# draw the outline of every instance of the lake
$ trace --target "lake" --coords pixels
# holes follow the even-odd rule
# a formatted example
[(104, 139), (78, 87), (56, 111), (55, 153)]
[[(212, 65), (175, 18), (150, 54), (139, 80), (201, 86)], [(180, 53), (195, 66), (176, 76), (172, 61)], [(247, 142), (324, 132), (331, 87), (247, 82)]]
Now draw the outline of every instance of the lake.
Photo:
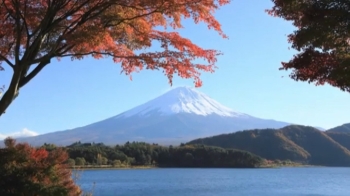
[(292, 196), (350, 196), (350, 168), (310, 167), (301, 168), (283, 168), (261, 169), (147, 169), (103, 170), (86, 170), (81, 173), (77, 182), (84, 191), (89, 191), (93, 188), (93, 196), (100, 196), (118, 195), (127, 196), (225, 196)]

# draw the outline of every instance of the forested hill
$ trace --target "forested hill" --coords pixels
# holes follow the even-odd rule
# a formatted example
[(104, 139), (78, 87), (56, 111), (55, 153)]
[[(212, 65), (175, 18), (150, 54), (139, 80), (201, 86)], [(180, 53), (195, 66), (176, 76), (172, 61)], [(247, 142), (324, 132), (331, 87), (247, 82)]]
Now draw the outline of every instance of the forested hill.
[(349, 133), (333, 132), (328, 132), (327, 130), (326, 134), (334, 140), (349, 150), (350, 150), (350, 131)]
[[(101, 143), (97, 144), (91, 143), (75, 143), (64, 148), (68, 151), (70, 158), (68, 164), (80, 166), (87, 165), (93, 166), (110, 165), (115, 167), (142, 166), (173, 167), (204, 167), (227, 168), (252, 168), (259, 167), (265, 163), (264, 159), (249, 152), (238, 150), (220, 148), (201, 145), (182, 145), (178, 147), (174, 147), (172, 146), (166, 147), (155, 144), (149, 144), (141, 142), (127, 142), (125, 145), (108, 146)], [(42, 146), (48, 150), (55, 148), (55, 146), (51, 144), (46, 144)]]
[(327, 130), (327, 132), (331, 132), (344, 133), (349, 133), (350, 135), (350, 123), (346, 124), (344, 124), (340, 126), (335, 127), (331, 129)]
[(335, 127), (326, 131), (326, 134), (332, 138), (334, 140), (343, 146), (350, 150), (350, 123), (346, 124), (344, 124), (340, 126)]
[(350, 135), (343, 133), (336, 133), (320, 131), (312, 127), (295, 125), (291, 125), (280, 129), (249, 130), (199, 139), (193, 140), (187, 144), (201, 144), (226, 148), (231, 148), (245, 150), (267, 159), (274, 160), (288, 160), (315, 165), (334, 166), (350, 166)]

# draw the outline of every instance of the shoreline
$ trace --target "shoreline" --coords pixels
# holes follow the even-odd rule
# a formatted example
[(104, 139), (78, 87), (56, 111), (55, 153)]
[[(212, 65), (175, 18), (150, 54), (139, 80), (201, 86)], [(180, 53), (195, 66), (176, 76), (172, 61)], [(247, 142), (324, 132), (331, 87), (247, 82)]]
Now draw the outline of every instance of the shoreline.
[(118, 170), (137, 169), (167, 169), (171, 168), (176, 169), (269, 169), (288, 168), (310, 168), (323, 167), (327, 167), (327, 166), (307, 165), (267, 165), (265, 166), (253, 167), (249, 168), (237, 167), (169, 167), (149, 166), (127, 166), (122, 167), (104, 166), (79, 166), (71, 167), (68, 169), (77, 170)]
[(100, 167), (102, 166), (75, 166), (73, 167), (69, 167), (69, 169), (76, 170), (103, 170), (126, 169), (151, 169), (158, 168), (160, 167), (152, 166), (133, 166), (121, 167), (105, 166)]

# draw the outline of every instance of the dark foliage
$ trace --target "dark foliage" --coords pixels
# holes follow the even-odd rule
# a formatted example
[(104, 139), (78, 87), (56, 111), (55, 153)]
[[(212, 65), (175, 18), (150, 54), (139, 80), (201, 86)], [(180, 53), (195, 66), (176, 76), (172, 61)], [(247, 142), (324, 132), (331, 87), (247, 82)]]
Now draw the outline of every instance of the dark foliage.
[(73, 159), (84, 158), (87, 165), (101, 165), (106, 164), (113, 165), (117, 164), (136, 166), (143, 166), (152, 165), (162, 167), (221, 167), (230, 168), (228, 167), (248, 168), (257, 167), (263, 163), (263, 159), (251, 153), (244, 151), (199, 145), (182, 145), (178, 147), (174, 147), (172, 146), (166, 147), (155, 144), (149, 144), (141, 142), (128, 142), (125, 144), (112, 147), (101, 144), (86, 144), (76, 143), (66, 147), (69, 153), (70, 158)]
[(337, 142), (349, 150), (350, 150), (350, 133), (333, 132), (328, 132), (328, 131), (325, 133), (335, 141)]
[(349, 32), (350, 24), (350, 11), (349, 0), (271, 0), (274, 4), (273, 8), (267, 12), (272, 15), (286, 20), (291, 21), (296, 28), (288, 37), (293, 49), (299, 52), (288, 62), (283, 62), (281, 69), (288, 70), (292, 70), (291, 77), (296, 80), (314, 82), (319, 85), (327, 83), (338, 88), (345, 91), (350, 92), (350, 41), (349, 43), (350, 36)]

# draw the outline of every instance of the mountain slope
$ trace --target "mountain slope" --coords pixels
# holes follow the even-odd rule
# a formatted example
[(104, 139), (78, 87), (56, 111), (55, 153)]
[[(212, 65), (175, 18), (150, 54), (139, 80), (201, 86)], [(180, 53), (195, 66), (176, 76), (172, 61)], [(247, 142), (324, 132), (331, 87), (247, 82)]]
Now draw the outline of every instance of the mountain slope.
[(240, 112), (237, 112), (219, 103), (208, 96), (194, 89), (185, 87), (178, 87), (152, 100), (132, 109), (107, 119), (81, 127), (69, 130), (45, 134), (30, 138), (20, 139), (18, 140), (28, 142), (34, 145), (41, 145), (44, 143), (54, 143), (58, 145), (68, 145), (76, 141), (87, 142), (101, 142), (108, 144), (124, 143), (127, 141), (142, 141), (151, 143), (168, 144), (179, 144), (200, 137), (205, 137), (224, 133), (228, 133), (247, 129), (280, 128), (290, 124), (289, 123), (257, 118)]
[(333, 132), (346, 133), (350, 133), (350, 123), (346, 124), (344, 124), (340, 126), (335, 127), (331, 129), (327, 130), (327, 132)]
[(292, 125), (276, 130), (272, 129), (268, 130), (251, 130), (216, 136), (208, 138), (199, 139), (189, 142), (189, 144), (200, 144), (209, 145), (227, 148), (233, 148), (248, 151), (268, 159), (279, 159), (284, 160), (289, 159), (293, 161), (298, 161), (305, 162), (316, 165), (339, 166), (350, 166), (350, 151), (327, 135), (327, 134), (312, 127)]
[(264, 129), (262, 130), (251, 130), (236, 132), (237, 133), (224, 134), (216, 136), (201, 139), (197, 139), (190, 142), (187, 144), (201, 144), (220, 147), (225, 148), (231, 148), (243, 150), (251, 152), (267, 159), (273, 160), (278, 159), (285, 160), (289, 159), (295, 161), (305, 162), (310, 157), (309, 153), (289, 139), (275, 129)]
[(281, 129), (280, 130), (286, 137), (304, 149), (311, 154), (309, 161), (310, 164), (321, 165), (337, 166), (341, 166), (345, 165), (350, 166), (350, 151), (327, 135), (326, 133), (318, 130), (312, 127), (300, 126), (288, 126)]
[(333, 132), (330, 132), (326, 131), (328, 132), (324, 132), (335, 141), (337, 142), (349, 150), (350, 150), (350, 133)]

